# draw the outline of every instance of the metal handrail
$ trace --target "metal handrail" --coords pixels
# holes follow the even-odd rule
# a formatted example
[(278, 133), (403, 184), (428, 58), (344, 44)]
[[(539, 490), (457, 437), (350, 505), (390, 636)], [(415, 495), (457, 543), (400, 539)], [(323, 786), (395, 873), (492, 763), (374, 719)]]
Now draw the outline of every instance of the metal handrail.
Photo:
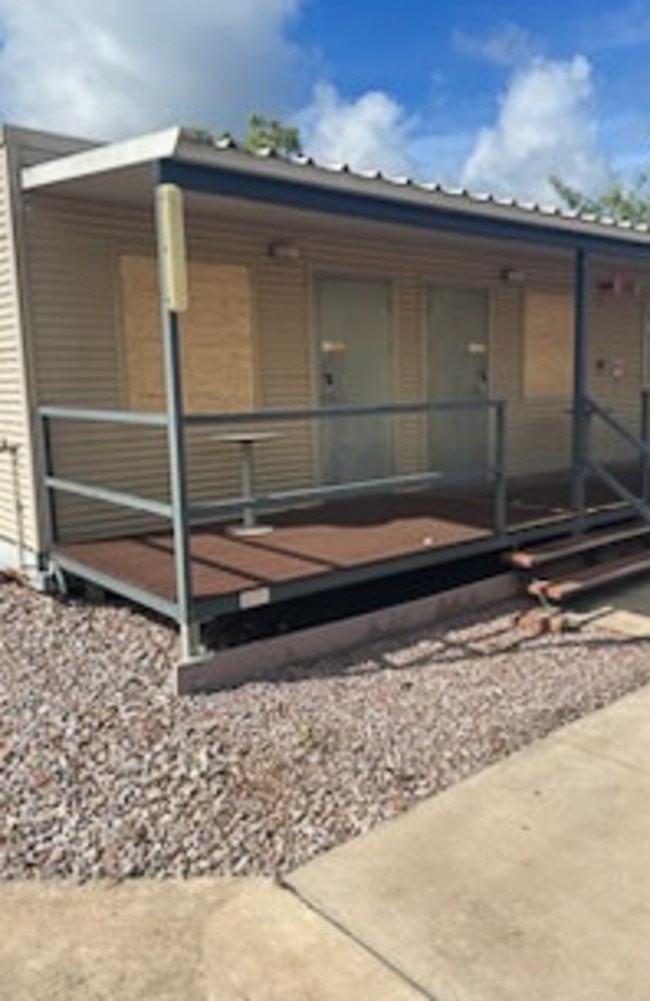
[(650, 390), (642, 389), (641, 394), (641, 436), (637, 435), (623, 424), (609, 411), (589, 396), (583, 397), (583, 403), (587, 417), (597, 416), (606, 425), (640, 453), (642, 480), (642, 497), (637, 497), (615, 476), (600, 463), (591, 457), (589, 447), (586, 458), (586, 467), (594, 475), (624, 502), (633, 507), (646, 522), (650, 523), (650, 510), (648, 506), (650, 479), (650, 442), (647, 438), (648, 426), (648, 418), (650, 411)]
[[(386, 403), (370, 405), (339, 405), (317, 408), (272, 408), (248, 411), (185, 414), (183, 419), (186, 426), (252, 423), (266, 422), (333, 419), (354, 416), (406, 416), (436, 412), (497, 409), (504, 404), (504, 399), (480, 399)], [(165, 428), (167, 424), (167, 414), (125, 410), (101, 409), (52, 405), (48, 404), (38, 407), (38, 413), (41, 418), (83, 422), (127, 424)]]
[[(240, 497), (223, 500), (194, 502), (190, 506), (190, 517), (204, 519), (214, 514), (238, 512), (247, 507), (253, 509), (266, 509), (314, 500), (332, 500), (354, 496), (365, 496), (384, 492), (389, 488), (398, 487), (421, 486), (434, 483), (456, 484), (466, 482), (470, 476), (456, 473), (446, 474), (439, 472), (428, 473), (400, 474), (394, 476), (347, 483), (272, 492), (265, 494), (257, 494), (254, 498)], [(488, 470), (486, 476), (487, 481), (497, 481), (498, 473), (494, 470)]]
[(302, 420), (323, 420), (359, 416), (404, 416), (424, 414), (438, 411), (447, 412), (466, 410), (486, 410), (498, 408), (504, 401), (496, 399), (471, 400), (425, 401), (409, 403), (385, 403), (369, 405), (336, 405), (318, 408), (287, 409), (273, 408), (249, 412), (186, 414), (184, 420), (187, 426), (199, 426), (209, 424), (231, 424), (266, 422), (284, 422)]
[(44, 478), (45, 486), (49, 489), (87, 498), (152, 514), (161, 517), (172, 518), (172, 508), (171, 504), (144, 497), (138, 495), (90, 484), (85, 484), (75, 480), (70, 480), (48, 475)]
[(40, 418), (98, 423), (110, 423), (127, 424), (165, 428), (167, 424), (167, 416), (164, 414), (134, 411), (75, 407), (52, 405), (44, 405), (37, 408)]
[(625, 502), (635, 509), (642, 519), (650, 524), (650, 510), (644, 500), (639, 498), (626, 488), (615, 476), (599, 463), (591, 459), (587, 459), (587, 467), (590, 472), (596, 476)]
[[(506, 400), (497, 399), (434, 401), (389, 404), (338, 406), (319, 408), (279, 408), (246, 412), (184, 415), (184, 424), (192, 426), (247, 424), (364, 416), (410, 416), (440, 412), (451, 413), (461, 411), (495, 411), (494, 463), (485, 470), (485, 479), (495, 483), (495, 530), (502, 535), (507, 529), (507, 487)], [(51, 405), (45, 405), (37, 408), (43, 432), (45, 468), (43, 480), (50, 502), (54, 492), (60, 491), (168, 518), (173, 518), (173, 505), (137, 495), (74, 480), (60, 478), (55, 475), (49, 443), (49, 424), (54, 420), (123, 424), (163, 428), (167, 426), (167, 414)], [(194, 518), (205, 518), (209, 515), (250, 508), (275, 507), (307, 500), (320, 500), (367, 495), (396, 487), (416, 486), (436, 482), (462, 482), (467, 476), (430, 471), (425, 473), (401, 474), (366, 481), (274, 492), (253, 498), (237, 497), (222, 501), (211, 501), (189, 504), (184, 516), (190, 524)]]
[(590, 397), (585, 397), (584, 402), (587, 409), (599, 417), (630, 444), (647, 457), (650, 458), (650, 444), (635, 434), (627, 428), (608, 411)]

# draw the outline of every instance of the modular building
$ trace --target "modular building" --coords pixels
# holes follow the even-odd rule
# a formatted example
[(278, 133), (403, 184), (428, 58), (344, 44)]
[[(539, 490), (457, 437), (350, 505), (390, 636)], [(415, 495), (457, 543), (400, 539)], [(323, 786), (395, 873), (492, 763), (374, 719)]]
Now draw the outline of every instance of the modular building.
[[(472, 552), (495, 552), (529, 539), (647, 514), (647, 385), (650, 360), (650, 235), (647, 228), (353, 171), (343, 165), (322, 167), (305, 158), (246, 153), (230, 141), (175, 128), (121, 142), (97, 144), (5, 126), (0, 145), (0, 564), (43, 586), (63, 586), (70, 575), (92, 582), (165, 614), (180, 625), (185, 657), (197, 653), (201, 625), (227, 612), (423, 567), (439, 568)], [(170, 191), (181, 209), (186, 251), (187, 309), (168, 298), (165, 279), (169, 249), (161, 221)]]

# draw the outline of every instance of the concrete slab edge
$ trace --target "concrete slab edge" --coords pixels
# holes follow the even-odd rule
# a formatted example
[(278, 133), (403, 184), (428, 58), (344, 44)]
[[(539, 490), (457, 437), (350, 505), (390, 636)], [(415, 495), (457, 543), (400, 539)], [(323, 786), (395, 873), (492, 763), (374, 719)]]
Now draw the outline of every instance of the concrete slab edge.
[(594, 623), (597, 627), (606, 631), (612, 631), (631, 638), (650, 638), (650, 617), (642, 614), (621, 609), (607, 609), (603, 615)]
[(263, 678), (270, 673), (292, 664), (304, 664), (324, 656), (342, 653), (387, 637), (430, 625), (464, 612), (479, 610), (518, 594), (518, 579), (516, 573), (508, 572), (420, 599), (277, 637), (223, 650), (202, 658), (177, 664), (174, 674), (174, 687), (177, 695), (190, 695), (232, 687)]

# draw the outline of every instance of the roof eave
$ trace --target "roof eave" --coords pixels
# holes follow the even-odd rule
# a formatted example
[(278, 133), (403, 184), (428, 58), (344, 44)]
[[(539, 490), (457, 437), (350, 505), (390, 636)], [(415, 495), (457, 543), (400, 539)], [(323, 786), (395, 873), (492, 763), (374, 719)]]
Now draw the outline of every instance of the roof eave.
[(596, 219), (585, 219), (563, 210), (522, 207), (511, 199), (501, 200), (491, 196), (477, 196), (467, 192), (451, 192), (435, 184), (423, 184), (409, 180), (398, 182), (381, 174), (363, 176), (347, 168), (328, 167), (309, 160), (307, 165), (294, 159), (277, 155), (251, 155), (235, 145), (220, 146), (208, 141), (197, 141), (193, 134), (186, 131), (181, 133), (174, 160), (201, 167), (233, 171), (256, 178), (268, 178), (307, 188), (349, 193), (363, 197), (419, 206), (424, 210), (436, 209), (494, 222), (508, 221), (545, 232), (554, 231), (567, 237), (571, 235), (600, 238), (618, 244), (650, 247), (650, 233), (646, 227), (603, 222)]
[(613, 246), (634, 248), (637, 253), (650, 251), (650, 236), (647, 229), (617, 225), (573, 217), (558, 210), (533, 209), (465, 192), (451, 192), (437, 185), (428, 185), (409, 180), (398, 181), (379, 174), (372, 176), (358, 174), (346, 167), (330, 167), (316, 164), (307, 158), (296, 159), (270, 154), (252, 155), (232, 143), (216, 141), (192, 131), (175, 127), (123, 141), (103, 145), (24, 168), (20, 174), (23, 191), (45, 190), (72, 182), (123, 170), (152, 167), (162, 163), (174, 163), (219, 175), (229, 175), (239, 177), (237, 186), (244, 198), (246, 189), (268, 182), (306, 193), (305, 203), (312, 200), (308, 192), (313, 191), (315, 204), (324, 197), (349, 196), (379, 205), (404, 205), (410, 211), (435, 212), (477, 222), (478, 229), (491, 226), (539, 233), (563, 243), (590, 240)]
[(23, 168), (21, 172), (21, 186), (23, 191), (31, 191), (45, 188), (59, 184), (108, 172), (157, 162), (162, 159), (174, 157), (180, 141), (181, 129), (174, 127), (119, 142), (104, 145), (85, 151), (58, 158), (32, 166)]

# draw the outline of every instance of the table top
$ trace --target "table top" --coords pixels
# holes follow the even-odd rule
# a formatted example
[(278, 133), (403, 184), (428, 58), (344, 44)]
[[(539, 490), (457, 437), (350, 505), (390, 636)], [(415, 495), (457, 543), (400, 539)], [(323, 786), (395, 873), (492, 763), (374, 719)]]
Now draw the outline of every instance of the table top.
[(280, 432), (266, 431), (243, 430), (235, 432), (225, 432), (214, 436), (214, 439), (218, 441), (240, 443), (242, 444), (260, 442), (274, 439), (280, 436)]

